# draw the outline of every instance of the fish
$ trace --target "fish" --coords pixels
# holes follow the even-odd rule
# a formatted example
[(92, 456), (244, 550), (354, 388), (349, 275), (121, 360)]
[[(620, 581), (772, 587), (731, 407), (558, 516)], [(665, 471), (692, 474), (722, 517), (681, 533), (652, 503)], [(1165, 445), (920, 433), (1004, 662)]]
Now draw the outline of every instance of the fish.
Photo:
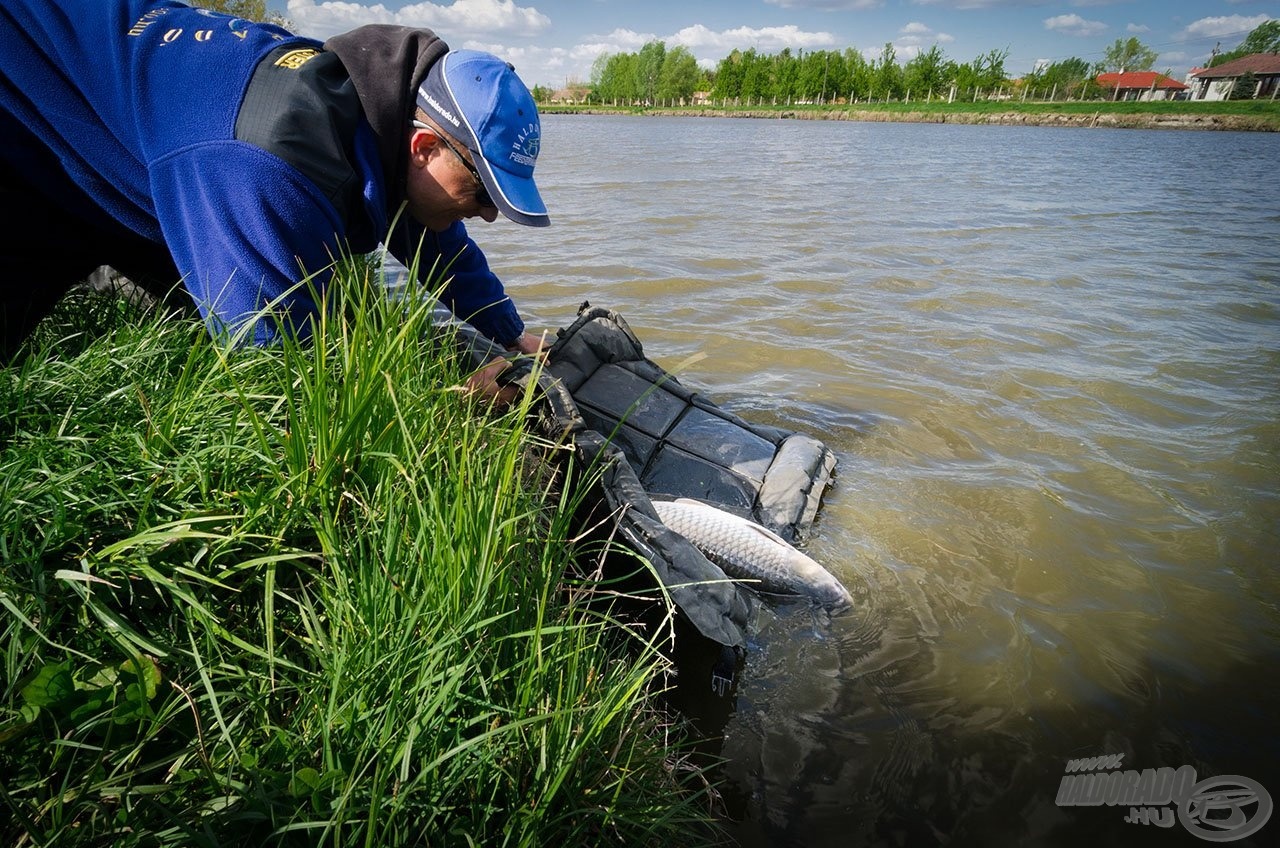
[(772, 531), (752, 521), (697, 500), (681, 498), (673, 501), (654, 501), (653, 505), (664, 525), (685, 538), (730, 577), (754, 581), (753, 587), (769, 593), (807, 596), (833, 611), (841, 611), (852, 607), (853, 599), (847, 589), (825, 568)]

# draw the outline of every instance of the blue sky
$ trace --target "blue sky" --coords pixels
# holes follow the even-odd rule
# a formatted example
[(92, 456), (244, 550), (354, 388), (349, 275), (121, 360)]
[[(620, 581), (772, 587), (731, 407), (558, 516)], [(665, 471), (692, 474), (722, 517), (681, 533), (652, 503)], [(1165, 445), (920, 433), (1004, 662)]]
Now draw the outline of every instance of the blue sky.
[(966, 62), (993, 49), (1009, 49), (1006, 69), (1012, 77), (1031, 71), (1039, 61), (1076, 57), (1099, 62), (1108, 44), (1133, 35), (1160, 54), (1156, 68), (1181, 80), (1189, 69), (1204, 64), (1217, 42), (1223, 51), (1234, 48), (1252, 28), (1276, 15), (1280, 0), (757, 0), (438, 0), (434, 2), (330, 0), (268, 0), (268, 7), (283, 13), (301, 34), (322, 38), (369, 22), (431, 27), (453, 46), (487, 50), (512, 61), (527, 84), (560, 87), (569, 79), (589, 79), (591, 64), (600, 53), (635, 52), (650, 39), (686, 47), (708, 68), (736, 48), (772, 53), (784, 49), (858, 49), (870, 58), (878, 55), (886, 42), (894, 43), (900, 63), (935, 44), (952, 60)]

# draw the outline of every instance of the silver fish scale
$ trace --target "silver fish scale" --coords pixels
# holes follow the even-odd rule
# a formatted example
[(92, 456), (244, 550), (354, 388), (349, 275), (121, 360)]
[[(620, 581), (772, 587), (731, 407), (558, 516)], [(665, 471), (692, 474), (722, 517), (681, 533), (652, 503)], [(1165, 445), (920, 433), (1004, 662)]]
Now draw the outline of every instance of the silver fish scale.
[(654, 502), (655, 507), (665, 525), (688, 539), (731, 577), (762, 581), (762, 589), (795, 593), (797, 587), (787, 561), (787, 549), (750, 527), (745, 520), (737, 521), (729, 514), (694, 508), (675, 502)]

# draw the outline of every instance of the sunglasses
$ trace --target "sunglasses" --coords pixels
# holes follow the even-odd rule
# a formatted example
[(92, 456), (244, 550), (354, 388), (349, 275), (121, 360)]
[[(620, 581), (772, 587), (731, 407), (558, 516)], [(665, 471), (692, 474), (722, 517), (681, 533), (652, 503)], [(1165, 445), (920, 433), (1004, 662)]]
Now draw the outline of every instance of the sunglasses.
[(435, 128), (415, 119), (412, 123), (415, 127), (432, 131), (464, 166), (475, 180), (477, 187), (474, 197), (477, 203), (483, 207), (496, 207), (483, 182), (481, 175), (474, 165), (465, 158), (461, 154), (448, 140), (445, 135), (435, 130)]

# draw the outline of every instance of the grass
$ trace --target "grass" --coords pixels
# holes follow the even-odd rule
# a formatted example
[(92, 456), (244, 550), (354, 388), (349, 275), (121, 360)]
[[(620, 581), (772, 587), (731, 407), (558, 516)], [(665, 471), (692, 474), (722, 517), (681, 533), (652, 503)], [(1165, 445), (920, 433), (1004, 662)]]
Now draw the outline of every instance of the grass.
[(591, 585), (565, 566), (576, 558), (572, 499), (528, 457), (557, 450), (524, 429), (529, 397), (506, 416), (483, 415), (457, 388), (465, 376), (457, 356), (431, 345), (430, 309), (424, 298), (388, 302), (372, 267), (351, 262), (340, 271), (339, 302), (308, 343), (245, 351), (218, 344), (193, 320), (140, 315), (124, 302), (79, 294), (42, 325), (25, 360), (0, 373), (0, 841), (10, 845), (632, 845), (713, 842), (707, 783), (683, 756), (666, 717), (651, 704), (668, 670), (652, 641), (587, 604)]
[(921, 99), (904, 102), (864, 102), (852, 104), (810, 105), (720, 105), (654, 108), (598, 106), (539, 105), (540, 111), (547, 114), (589, 111), (602, 114), (659, 114), (780, 116), (858, 120), (860, 116), (881, 116), (906, 120), (935, 119), (940, 116), (957, 116), (968, 117), (1016, 115), (1033, 117), (1066, 115), (1075, 116), (1115, 115), (1136, 119), (1146, 118), (1153, 121), (1162, 117), (1210, 117), (1218, 119), (1226, 128), (1280, 131), (1280, 101), (1263, 100), (1243, 101), (1058, 101), (980, 100), (976, 102), (960, 100), (951, 103), (935, 98), (931, 102)]

